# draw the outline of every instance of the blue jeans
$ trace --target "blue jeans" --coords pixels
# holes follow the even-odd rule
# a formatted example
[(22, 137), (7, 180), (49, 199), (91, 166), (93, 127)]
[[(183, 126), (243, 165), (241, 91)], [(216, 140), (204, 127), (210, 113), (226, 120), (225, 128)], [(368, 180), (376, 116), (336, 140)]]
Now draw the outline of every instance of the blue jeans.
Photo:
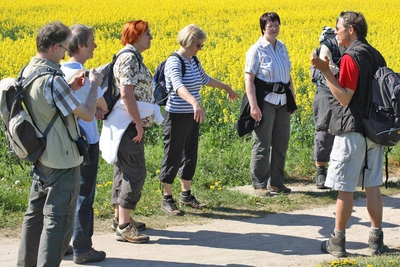
[(81, 165), (80, 168), (81, 175), (80, 182), (80, 190), (76, 210), (76, 217), (74, 227), (74, 231), (72, 239), (72, 242), (74, 254), (88, 252), (92, 246), (92, 240), (94, 220), (94, 215), (93, 206), (95, 195), (96, 184), (98, 168), (99, 154), (99, 144), (98, 142), (94, 144), (90, 144), (89, 154), (90, 160), (90, 165)]

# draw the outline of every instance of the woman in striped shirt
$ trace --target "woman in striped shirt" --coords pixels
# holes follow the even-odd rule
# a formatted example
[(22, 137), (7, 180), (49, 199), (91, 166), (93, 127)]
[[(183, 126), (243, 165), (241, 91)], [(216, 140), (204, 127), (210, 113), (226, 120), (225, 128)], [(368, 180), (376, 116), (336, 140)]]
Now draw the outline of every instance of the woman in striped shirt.
[[(182, 191), (180, 201), (181, 206), (186, 205), (199, 210), (207, 206), (198, 202), (191, 192), (191, 182), (194, 175), (197, 161), (199, 126), (206, 119), (205, 112), (201, 105), (200, 96), (200, 89), (202, 85), (206, 85), (219, 88), (225, 90), (228, 94), (228, 99), (232, 101), (238, 98), (238, 95), (234, 92), (230, 86), (211, 77), (206, 74), (196, 56), (197, 52), (203, 48), (206, 37), (205, 32), (193, 24), (191, 24), (182, 29), (178, 35), (178, 41), (181, 47), (177, 52), (180, 57), (170, 56), (165, 64), (165, 74), (166, 86), (169, 92), (169, 97), (165, 108), (163, 128), (164, 142), (164, 156), (160, 172), (160, 180), (163, 184), (163, 199), (161, 209), (169, 215), (183, 215), (177, 207), (171, 191), (172, 184), (177, 174), (180, 178)], [(184, 75), (181, 74), (184, 67)]]
[[(287, 193), (292, 191), (284, 185), (284, 167), (286, 158), (286, 154), (290, 137), (290, 114), (295, 112), (296, 108), (293, 85), (290, 73), (291, 64), (285, 44), (276, 38), (280, 31), (280, 19), (277, 13), (273, 12), (269, 12), (262, 15), (260, 19), (260, 26), (262, 35), (256, 43), (251, 46), (246, 55), (245, 74), (246, 93), (250, 104), (250, 115), (260, 125), (253, 131), (253, 141), (250, 171), (252, 179), (252, 183), (256, 195), (263, 196), (268, 196), (271, 191)], [(267, 93), (261, 106), (258, 105), (256, 95), (256, 85), (257, 83), (257, 90), (260, 90), (259, 84), (262, 84), (261, 88), (268, 87), (273, 88), (273, 90), (265, 90)]]

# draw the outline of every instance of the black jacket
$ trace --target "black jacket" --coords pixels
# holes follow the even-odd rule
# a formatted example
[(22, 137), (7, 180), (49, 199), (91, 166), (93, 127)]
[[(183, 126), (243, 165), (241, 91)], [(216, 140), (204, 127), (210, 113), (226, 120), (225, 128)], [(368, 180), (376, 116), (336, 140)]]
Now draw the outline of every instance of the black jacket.
[(357, 132), (362, 133), (363, 129), (361, 119), (355, 102), (357, 102), (364, 116), (366, 116), (367, 111), (371, 97), (372, 78), (378, 67), (386, 66), (386, 62), (380, 53), (368, 43), (365, 38), (360, 38), (352, 43), (346, 50), (344, 53), (350, 55), (356, 63), (359, 70), (359, 76), (356, 90), (349, 104), (344, 107), (340, 105), (338, 101), (334, 99), (332, 110), (332, 115), (330, 128), (329, 132), (335, 135), (339, 135), (348, 132)]
[[(281, 83), (268, 83), (256, 77), (254, 82), (256, 89), (256, 97), (258, 106), (262, 110), (264, 99), (267, 94), (271, 92), (281, 94), (285, 93), (287, 97), (287, 112), (294, 112), (297, 108), (293, 95), (289, 87), (290, 83), (285, 84), (280, 82)], [(255, 120), (251, 117), (250, 112), (250, 106), (246, 93), (243, 97), (241, 106), (240, 111), (240, 115), (238, 120), (236, 124), (236, 128), (239, 136), (243, 136), (248, 133), (254, 130), (258, 125)]]

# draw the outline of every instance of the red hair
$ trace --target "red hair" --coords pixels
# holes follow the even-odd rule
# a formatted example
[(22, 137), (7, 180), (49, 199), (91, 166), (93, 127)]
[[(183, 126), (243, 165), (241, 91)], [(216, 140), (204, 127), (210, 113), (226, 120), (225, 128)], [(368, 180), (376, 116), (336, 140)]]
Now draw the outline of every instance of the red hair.
[(124, 46), (127, 44), (132, 44), (138, 41), (139, 39), (148, 28), (148, 23), (147, 21), (139, 20), (134, 20), (127, 22), (124, 26), (122, 32), (121, 42)]

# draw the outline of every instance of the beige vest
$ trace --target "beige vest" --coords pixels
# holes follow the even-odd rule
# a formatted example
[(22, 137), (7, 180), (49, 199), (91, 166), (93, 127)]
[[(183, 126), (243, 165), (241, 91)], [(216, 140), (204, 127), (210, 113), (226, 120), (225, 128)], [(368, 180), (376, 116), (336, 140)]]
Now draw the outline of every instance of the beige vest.
[[(54, 124), (47, 135), (47, 146), (39, 160), (45, 166), (56, 169), (66, 169), (76, 167), (82, 163), (83, 157), (80, 156), (75, 143), (71, 139), (61, 118), (58, 116)], [(51, 108), (46, 101), (44, 94), (46, 83), (50, 76), (48, 75), (37, 78), (32, 84), (27, 87), (26, 101), (30, 108), (31, 115), (39, 129), (40, 129), (43, 133), (56, 111), (51, 109)], [(62, 73), (58, 65), (48, 60), (34, 57), (24, 71), (24, 77), (26, 77), (35, 69), (42, 66), (48, 66)], [(71, 113), (66, 118), (68, 128), (73, 140), (77, 140), (76, 116)]]

